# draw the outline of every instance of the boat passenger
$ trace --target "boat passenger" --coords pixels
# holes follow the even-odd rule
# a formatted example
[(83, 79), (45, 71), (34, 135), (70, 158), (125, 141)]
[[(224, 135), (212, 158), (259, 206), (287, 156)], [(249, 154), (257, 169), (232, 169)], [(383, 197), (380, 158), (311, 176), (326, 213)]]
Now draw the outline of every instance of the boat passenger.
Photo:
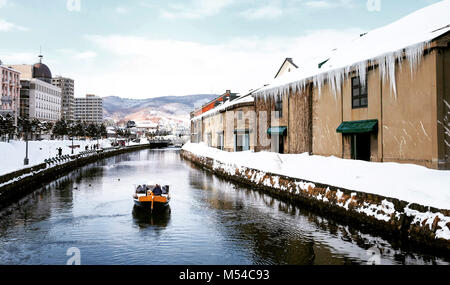
[(162, 190), (160, 186), (160, 185), (157, 184), (155, 188), (153, 190), (153, 194), (156, 196), (161, 196), (162, 194)]

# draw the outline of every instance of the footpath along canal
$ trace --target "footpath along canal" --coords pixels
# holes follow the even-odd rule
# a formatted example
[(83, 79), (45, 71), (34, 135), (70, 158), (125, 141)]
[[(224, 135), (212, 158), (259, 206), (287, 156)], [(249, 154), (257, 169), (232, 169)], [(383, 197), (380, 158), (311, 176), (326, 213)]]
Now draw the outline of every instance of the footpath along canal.
[[(48, 264), (63, 265), (69, 260), (68, 249), (79, 249), (82, 264), (136, 264), (148, 265), (189, 264), (200, 265), (231, 264), (258, 265), (285, 264), (296, 265), (321, 264), (365, 264), (369, 263), (390, 264), (449, 264), (450, 258), (417, 252), (413, 249), (398, 248), (396, 244), (382, 238), (320, 216), (261, 192), (246, 188), (219, 178), (180, 158), (179, 150), (144, 150), (105, 159), (74, 171), (35, 191), (18, 202), (0, 211), (0, 264)], [(133, 185), (150, 181), (171, 185), (172, 198), (170, 211), (153, 216), (134, 208), (132, 199)]]

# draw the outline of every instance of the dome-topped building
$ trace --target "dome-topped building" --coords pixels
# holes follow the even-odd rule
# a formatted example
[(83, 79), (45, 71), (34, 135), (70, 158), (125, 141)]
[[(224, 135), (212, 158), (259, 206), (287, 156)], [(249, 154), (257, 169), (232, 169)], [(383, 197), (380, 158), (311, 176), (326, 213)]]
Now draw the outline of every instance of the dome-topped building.
[(35, 78), (46, 82), (51, 84), (52, 78), (52, 74), (50, 70), (47, 65), (43, 64), (42, 61), (43, 56), (41, 54), (40, 57), (40, 62), (33, 65), (33, 78)]

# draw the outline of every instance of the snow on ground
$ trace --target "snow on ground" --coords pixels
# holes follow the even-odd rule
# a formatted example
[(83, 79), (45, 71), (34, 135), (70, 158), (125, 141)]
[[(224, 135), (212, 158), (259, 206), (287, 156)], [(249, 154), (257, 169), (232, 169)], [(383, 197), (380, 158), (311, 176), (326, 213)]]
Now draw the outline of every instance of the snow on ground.
[(250, 151), (246, 152), (233, 153), (221, 151), (217, 149), (208, 147), (204, 144), (195, 144), (189, 143), (182, 148), (198, 156), (211, 158), (235, 168), (244, 167), (255, 169), (271, 173), (300, 179), (355, 191), (369, 193), (394, 198), (412, 203), (443, 209), (450, 210), (450, 171), (438, 171), (415, 165), (409, 164), (364, 162), (365, 161), (346, 160), (334, 157), (311, 156), (307, 154), (281, 154), (266, 152), (255, 153)]
[[(62, 140), (45, 140), (41, 141), (29, 141), (28, 145), (29, 149), (29, 152), (28, 156), (30, 161), (29, 167), (43, 163), (45, 159), (56, 157), (58, 154), (58, 148), (62, 147), (62, 155), (70, 155), (72, 142), (71, 140), (62, 141)], [(11, 141), (10, 143), (0, 142), (0, 175), (2, 175), (16, 171), (24, 168), (24, 161), (26, 149), (26, 143), (23, 141)], [(91, 140), (82, 141), (74, 140), (74, 146), (78, 145), (81, 147), (75, 149), (74, 154), (84, 151), (86, 146), (90, 147), (97, 144), (97, 140), (89, 141)], [(109, 140), (100, 140), (99, 143), (102, 148), (111, 147), (111, 144)]]

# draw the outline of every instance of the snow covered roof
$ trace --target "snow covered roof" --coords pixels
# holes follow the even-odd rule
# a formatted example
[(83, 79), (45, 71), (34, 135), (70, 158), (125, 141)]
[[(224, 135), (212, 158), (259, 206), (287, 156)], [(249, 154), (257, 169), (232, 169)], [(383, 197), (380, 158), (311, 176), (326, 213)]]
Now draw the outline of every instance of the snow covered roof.
[[(314, 85), (319, 87), (319, 91), (325, 80), (329, 81), (334, 91), (338, 91), (342, 81), (354, 66), (364, 81), (367, 65), (371, 63), (380, 65), (380, 75), (391, 78), (392, 89), (396, 92), (395, 83), (395, 60), (401, 60), (405, 54), (413, 68), (419, 62), (425, 49), (431, 41), (445, 34), (450, 31), (450, 0), (444, 0), (417, 11), (393, 23), (360, 36), (342, 48), (336, 50), (329, 56), (325, 54), (323, 60), (307, 65), (301, 64), (300, 68), (275, 80), (268, 86), (256, 92), (257, 96), (270, 96), (282, 94), (292, 88), (296, 90), (305, 88), (306, 84), (312, 81)], [(320, 62), (324, 64), (319, 67)]]
[(206, 112), (192, 119), (194, 121), (201, 119), (225, 110), (233, 106), (240, 104), (249, 103), (254, 102), (254, 98), (250, 92), (250, 94), (239, 96), (241, 97), (232, 101), (226, 101), (225, 103), (221, 104), (213, 109)]
[[(295, 69), (299, 68), (294, 62), (292, 58), (286, 58), (283, 62), (279, 69), (274, 78), (276, 78), (280, 76), (283, 72), (282, 72), (284, 67), (288, 65), (292, 66), (294, 70)], [(290, 73), (290, 70), (289, 71)]]

